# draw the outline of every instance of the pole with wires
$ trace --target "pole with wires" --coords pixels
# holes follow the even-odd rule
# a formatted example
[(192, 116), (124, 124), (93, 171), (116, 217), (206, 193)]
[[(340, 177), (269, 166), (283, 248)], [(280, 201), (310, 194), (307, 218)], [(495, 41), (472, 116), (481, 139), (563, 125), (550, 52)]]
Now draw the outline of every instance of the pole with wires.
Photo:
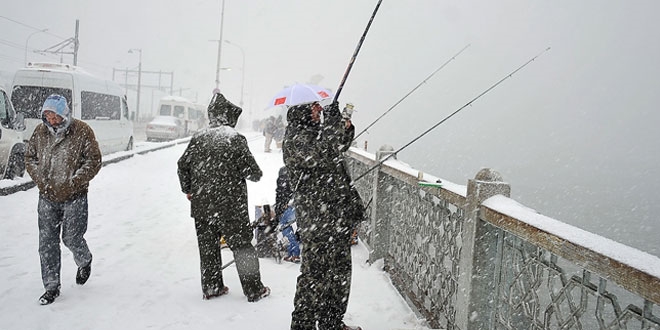
[(347, 68), (337, 90), (335, 94), (333, 99), (333, 103), (337, 102), (339, 96), (341, 92), (349, 74), (355, 61), (361, 47), (366, 37), (368, 31), (380, 6), (382, 0), (379, 0), (367, 25), (364, 31), (350, 60)]
[(409, 96), (425, 83), (438, 72), (445, 67), (448, 63), (452, 61), (458, 56), (466, 49), (471, 45), (469, 44), (462, 49), (432, 73), (425, 79), (393, 105), (386, 111), (354, 137), (353, 141), (356, 141), (358, 137), (364, 133), (372, 126), (397, 106)]
[(513, 71), (485, 90), (472, 99), (464, 105), (437, 123), (431, 127), (397, 150), (387, 156), (381, 160), (375, 165), (359, 176), (353, 180), (353, 184), (354, 183), (375, 169), (379, 167), (386, 161), (390, 158), (406, 148), (437, 127), (446, 121), (465, 108), (469, 106), (484, 95), (492, 90), (506, 80), (511, 77), (520, 70), (552, 48), (549, 47), (533, 57)]

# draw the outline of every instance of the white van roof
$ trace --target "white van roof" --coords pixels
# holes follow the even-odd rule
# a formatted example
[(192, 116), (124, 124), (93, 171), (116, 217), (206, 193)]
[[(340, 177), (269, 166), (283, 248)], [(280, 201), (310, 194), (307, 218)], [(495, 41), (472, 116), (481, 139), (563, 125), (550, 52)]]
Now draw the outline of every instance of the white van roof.
[(31, 62), (26, 65), (25, 69), (43, 70), (48, 71), (54, 71), (75, 72), (89, 75), (90, 74), (80, 67), (68, 64), (60, 63), (38, 62)]
[(163, 102), (163, 101), (168, 102), (173, 102), (171, 101), (177, 102), (192, 103), (191, 101), (185, 98), (180, 96), (169, 95), (167, 96), (162, 97), (160, 101)]
[(46, 86), (72, 89), (74, 76), (80, 86), (81, 90), (85, 90), (124, 97), (124, 91), (119, 85), (112, 81), (97, 77), (89, 73), (80, 67), (67, 64), (57, 63), (29, 63), (25, 68), (17, 70), (14, 76), (13, 85)]

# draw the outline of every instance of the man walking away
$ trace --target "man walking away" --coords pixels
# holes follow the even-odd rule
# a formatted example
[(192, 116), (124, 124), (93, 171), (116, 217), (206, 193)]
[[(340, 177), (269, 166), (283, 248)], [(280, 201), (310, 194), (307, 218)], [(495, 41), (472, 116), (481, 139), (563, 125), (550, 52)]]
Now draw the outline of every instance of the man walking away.
[(65, 97), (54, 94), (45, 99), (41, 113), (42, 122), (35, 129), (27, 145), (25, 156), (26, 169), (39, 190), (38, 213), (39, 239), (39, 249), (42, 279), (45, 291), (38, 301), (43, 305), (51, 304), (60, 294), (60, 273), (61, 263), (60, 234), (64, 244), (72, 253), (78, 269), (75, 282), (80, 285), (85, 284), (91, 273), (92, 255), (84, 238), (88, 223), (88, 204), (87, 195), (89, 183), (101, 169), (101, 153), (93, 131), (87, 124), (80, 120), (72, 118)]
[(257, 182), (263, 175), (248, 147), (246, 138), (234, 129), (242, 110), (230, 102), (221, 93), (216, 93), (208, 109), (210, 124), (208, 128), (194, 135), (184, 153), (178, 161), (178, 174), (182, 190), (191, 202), (191, 215), (195, 221), (200, 257), (201, 278), (203, 299), (209, 299), (226, 294), (229, 290), (224, 284), (222, 273), (222, 261), (220, 240), (222, 236), (233, 253), (243, 292), (250, 303), (270, 295), (270, 289), (262, 284), (259, 269), (259, 263), (255, 249), (251, 242), (253, 235), (248, 212), (246, 179)]

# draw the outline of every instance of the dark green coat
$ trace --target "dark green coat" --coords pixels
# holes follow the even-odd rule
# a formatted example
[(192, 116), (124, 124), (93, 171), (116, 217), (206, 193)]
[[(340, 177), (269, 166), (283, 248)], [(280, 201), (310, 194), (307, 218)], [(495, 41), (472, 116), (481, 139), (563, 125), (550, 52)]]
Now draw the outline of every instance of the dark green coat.
[(261, 178), (262, 173), (248, 147), (246, 138), (242, 135), (235, 131), (234, 127), (241, 112), (239, 108), (228, 101), (221, 95), (217, 94), (218, 100), (213, 101), (209, 111), (210, 127), (194, 135), (184, 153), (178, 161), (178, 174), (182, 191), (187, 194), (191, 194), (191, 216), (196, 219), (213, 218), (225, 219), (223, 221), (249, 222), (246, 179), (257, 181)]
[[(319, 227), (336, 227), (330, 231), (350, 231), (362, 218), (363, 205), (357, 192), (351, 185), (351, 179), (344, 166), (344, 157), (343, 152), (347, 150), (354, 135), (354, 126), (346, 128), (337, 109), (329, 108), (325, 110), (325, 121), (322, 127), (311, 120), (311, 111), (309, 105), (293, 106), (288, 110), (287, 117), (288, 124), (283, 147), (283, 158), (288, 171), (290, 185), (295, 193), (295, 201), (297, 208), (301, 206), (309, 214), (309, 218), (302, 217), (299, 222), (300, 227), (314, 226)], [(304, 223), (309, 221), (314, 223)]]
[(289, 177), (289, 182), (294, 192), (294, 204), (296, 208), (296, 220), (303, 246), (301, 272), (298, 278), (290, 329), (315, 329), (318, 322), (318, 329), (340, 329), (343, 325), (343, 317), (347, 308), (350, 290), (352, 264), (351, 260), (350, 235), (356, 224), (362, 220), (363, 207), (360, 199), (345, 168), (343, 152), (348, 148), (355, 132), (352, 125), (347, 129), (341, 119), (338, 108), (334, 107), (325, 109), (325, 121), (322, 127), (311, 120), (311, 108), (307, 105), (291, 107), (287, 114), (288, 125), (283, 146), (283, 155)]

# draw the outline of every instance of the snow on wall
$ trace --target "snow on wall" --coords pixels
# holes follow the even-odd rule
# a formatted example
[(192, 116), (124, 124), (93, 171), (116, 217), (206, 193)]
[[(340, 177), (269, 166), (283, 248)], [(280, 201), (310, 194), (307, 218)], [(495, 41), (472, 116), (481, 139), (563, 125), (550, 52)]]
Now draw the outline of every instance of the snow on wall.
[(643, 271), (660, 279), (660, 258), (612, 240), (586, 231), (546, 216), (511, 199), (500, 195), (496, 195), (484, 201), (483, 205), (514, 218), (524, 222), (532, 226), (562, 238), (575, 244), (597, 252), (621, 263)]
[[(552, 301), (558, 299), (585, 301), (595, 305), (599, 297), (618, 297), (620, 301), (649, 297), (655, 302), (655, 295), (648, 295), (643, 288), (656, 288), (657, 284), (638, 286), (634, 283), (649, 277), (641, 276), (631, 279), (623, 278), (595, 281), (588, 280), (564, 282), (561, 278), (574, 278), (576, 272), (590, 272), (579, 265), (584, 255), (564, 255), (559, 260), (532, 237), (527, 241), (484, 220), (476, 222), (502, 241), (475, 242), (466, 232), (468, 214), (477, 214), (469, 210), (467, 187), (447, 181), (413, 168), (394, 158), (386, 160), (379, 168), (376, 155), (351, 147), (347, 164), (352, 177), (365, 176), (354, 183), (368, 207), (368, 218), (363, 224), (360, 237), (371, 249), (370, 261), (382, 258), (395, 286), (406, 299), (434, 328), (470, 329), (474, 318), (465, 321), (457, 320), (456, 310), (469, 310), (469, 315), (489, 315), (494, 323), (518, 325), (527, 328), (530, 323), (539, 322), (535, 315), (528, 315), (529, 310), (551, 310), (542, 317), (568, 319), (574, 308), (552, 311)], [(548, 233), (557, 237), (560, 245), (567, 242), (593, 252), (587, 255), (600, 255), (650, 275), (652, 282), (660, 280), (660, 259), (646, 253), (542, 215), (507, 197), (497, 195), (476, 206), (482, 210), (490, 209), (516, 220), (509, 226), (524, 226), (529, 230)], [(457, 293), (471, 290), (460, 286), (459, 276), (465, 273), (461, 251), (468, 244), (488, 244), (489, 248), (502, 244), (504, 253), (495, 260), (485, 261), (499, 271), (497, 284), (490, 280), (483, 286), (488, 287), (497, 303), (482, 304), (476, 307), (457, 298)], [(636, 311), (645, 306), (636, 302), (619, 306), (614, 301), (602, 311), (581, 314), (577, 322), (588, 328), (596, 325), (602, 317), (623, 321), (637, 317)], [(424, 182), (442, 181), (442, 188), (425, 188), (418, 185), (420, 176)], [(656, 322), (657, 306), (644, 316), (642, 322)], [(517, 304), (518, 294), (533, 298)], [(604, 261), (605, 268), (617, 267)], [(535, 267), (536, 271), (528, 272), (526, 267)], [(561, 299), (554, 292), (560, 289)], [(478, 279), (472, 278), (472, 287)], [(630, 323), (629, 329), (638, 328)], [(476, 259), (486, 256), (470, 256)], [(653, 302), (646, 300), (653, 307)]]

